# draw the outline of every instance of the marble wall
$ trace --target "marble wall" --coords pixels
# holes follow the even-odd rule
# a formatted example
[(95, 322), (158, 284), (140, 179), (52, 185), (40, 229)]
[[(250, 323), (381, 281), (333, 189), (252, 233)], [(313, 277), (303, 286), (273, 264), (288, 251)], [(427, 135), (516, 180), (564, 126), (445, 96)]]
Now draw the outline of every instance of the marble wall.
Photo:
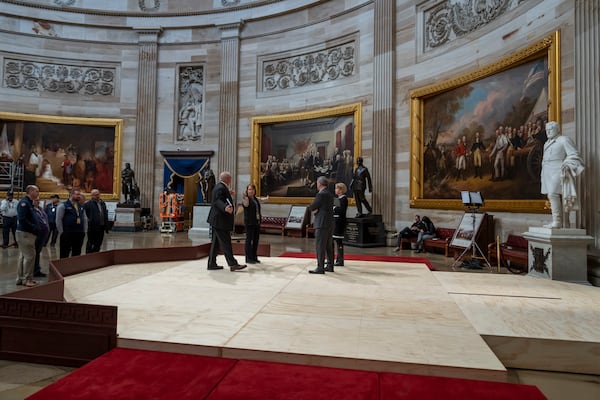
[[(251, 121), (252, 117), (307, 111), (345, 104), (362, 102), (362, 154), (371, 170), (388, 171), (392, 178), (378, 180), (380, 185), (393, 185), (394, 198), (374, 198), (375, 211), (383, 212), (387, 230), (401, 228), (412, 221), (415, 213), (430, 215), (441, 226), (455, 226), (462, 211), (422, 210), (409, 208), (410, 129), (410, 90), (437, 83), (499, 60), (557, 31), (561, 30), (562, 122), (564, 134), (575, 138), (595, 136), (595, 132), (578, 132), (575, 108), (578, 96), (574, 73), (576, 32), (575, 3), (571, 0), (508, 0), (502, 12), (484, 24), (434, 47), (424, 45), (427, 11), (445, 1), (396, 0), (392, 7), (394, 28), (394, 70), (386, 77), (374, 79), (376, 35), (382, 24), (375, 23), (376, 9), (391, 0), (271, 1), (197, 2), (191, 0), (104, 2), (102, 12), (92, 11), (101, 3), (93, 1), (60, 2), (44, 1), (2, 1), (4, 14), (0, 18), (0, 58), (34, 60), (38, 62), (89, 65), (96, 64), (114, 68), (117, 78), (114, 95), (102, 96), (56, 93), (8, 87), (4, 78), (0, 87), (0, 110), (38, 114), (124, 118), (122, 149), (123, 161), (134, 162), (139, 83), (144, 80), (140, 77), (138, 33), (141, 29), (159, 29), (157, 61), (156, 140), (153, 165), (142, 168), (154, 186), (142, 189), (150, 192), (144, 205), (157, 210), (157, 196), (162, 187), (162, 150), (214, 150), (213, 167), (217, 171), (221, 152), (219, 136), (224, 129), (223, 115), (237, 115), (237, 136), (234, 149), (229, 149), (236, 159), (235, 184), (239, 191), (250, 179)], [(345, 79), (323, 80), (316, 84), (268, 92), (264, 90), (262, 60), (296, 55), (330, 47), (349, 38), (353, 39), (355, 68)], [(204, 93), (203, 140), (179, 141), (176, 134), (179, 107), (178, 72), (185, 65), (204, 67)], [(220, 96), (223, 80), (222, 74), (223, 28), (239, 23), (238, 64), (229, 70), (236, 73), (238, 108), (234, 114), (223, 108)], [(390, 155), (374, 153), (374, 95), (391, 89), (395, 106), (393, 119), (385, 134), (392, 135)], [(494, 212), (499, 236), (526, 231), (529, 226), (538, 226), (550, 220), (547, 214)], [(598, 225), (597, 215), (586, 214), (577, 220), (594, 236)], [(289, 206), (272, 204), (266, 207), (269, 214), (286, 216)], [(147, 8), (161, 5), (145, 18), (139, 16), (141, 3)], [(597, 141), (593, 141), (596, 147), (585, 154), (597, 158)], [(196, 9), (183, 6), (204, 3)]]

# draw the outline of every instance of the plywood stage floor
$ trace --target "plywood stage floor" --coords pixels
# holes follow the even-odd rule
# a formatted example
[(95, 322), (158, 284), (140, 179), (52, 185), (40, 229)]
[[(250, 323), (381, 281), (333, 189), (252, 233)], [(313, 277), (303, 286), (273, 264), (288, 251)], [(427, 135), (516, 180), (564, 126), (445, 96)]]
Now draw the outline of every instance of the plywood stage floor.
[[(574, 372), (598, 374), (597, 358), (600, 351), (600, 293), (597, 288), (513, 275), (432, 272), (424, 264), (352, 261), (325, 275), (307, 274), (316, 265), (313, 259), (264, 257), (262, 262), (239, 272), (206, 270), (206, 259), (113, 266), (65, 278), (65, 297), (67, 301), (118, 306), (118, 346), (126, 347), (361, 369), (505, 381), (507, 367), (527, 365), (531, 368)], [(227, 265), (221, 255), (218, 264)]]

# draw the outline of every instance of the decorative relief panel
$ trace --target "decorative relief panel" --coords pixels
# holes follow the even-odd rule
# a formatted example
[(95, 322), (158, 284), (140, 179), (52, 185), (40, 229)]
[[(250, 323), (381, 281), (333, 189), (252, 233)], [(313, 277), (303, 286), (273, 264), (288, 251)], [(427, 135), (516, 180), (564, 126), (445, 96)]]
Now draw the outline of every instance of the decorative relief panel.
[(191, 66), (179, 66), (178, 77), (178, 120), (176, 129), (178, 141), (202, 141), (204, 134), (203, 126), (204, 106), (203, 98), (204, 96), (204, 67), (200, 65)]
[(424, 50), (425, 52), (465, 35), (494, 20), (506, 12), (515, 8), (528, 0), (445, 0), (432, 7), (423, 11), (424, 24)]
[(295, 55), (279, 59), (262, 61), (263, 91), (270, 92), (318, 84), (324, 82), (342, 79), (352, 76), (355, 72), (356, 61), (355, 56), (356, 42), (352, 41), (329, 48), (308, 53)]
[(160, 8), (160, 0), (138, 0), (138, 4), (141, 11), (158, 11)]
[(94, 95), (107, 96), (114, 95), (116, 68), (85, 66), (45, 63), (33, 61), (5, 58), (3, 84), (7, 87), (15, 89), (25, 89), (33, 91), (71, 94)]
[(54, 0), (54, 3), (60, 6), (70, 6), (74, 4), (75, 2), (75, 0)]

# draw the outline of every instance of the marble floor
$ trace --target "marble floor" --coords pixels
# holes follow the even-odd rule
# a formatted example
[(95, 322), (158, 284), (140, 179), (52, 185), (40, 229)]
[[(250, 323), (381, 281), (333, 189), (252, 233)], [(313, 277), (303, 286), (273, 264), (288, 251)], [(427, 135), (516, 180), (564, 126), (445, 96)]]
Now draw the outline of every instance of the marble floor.
[[(119, 346), (135, 347), (180, 350), (183, 345), (191, 352), (206, 354), (216, 351), (226, 356), (269, 359), (285, 353), (296, 362), (363, 368), (452, 375), (452, 371), (468, 371), (474, 377), (493, 379), (508, 375), (508, 381), (535, 384), (551, 399), (567, 398), (590, 399), (600, 398), (600, 377), (596, 374), (538, 371), (534, 366), (526, 369), (503, 365), (499, 358), (515, 358), (514, 364), (525, 362), (517, 357), (524, 349), (517, 346), (535, 347), (506, 337), (589, 343), (600, 343), (599, 288), (542, 280), (488, 270), (477, 273), (452, 273), (452, 260), (441, 255), (425, 253), (438, 272), (431, 272), (422, 264), (403, 264), (394, 268), (386, 263), (349, 262), (334, 274), (313, 277), (305, 272), (314, 265), (314, 260), (269, 258), (243, 272), (205, 271), (205, 260), (111, 267), (67, 278), (65, 294), (70, 301), (119, 305)], [(0, 361), (0, 398), (24, 398), (71, 371), (67, 368)], [(166, 236), (154, 231), (134, 233), (111, 233), (106, 238), (103, 249), (159, 247), (173, 247), (208, 242), (207, 237), (191, 241), (184, 232)], [(314, 239), (282, 237), (278, 235), (262, 235), (262, 241), (271, 243), (271, 254), (275, 256), (285, 251), (313, 251)], [(13, 291), (17, 249), (11, 248), (0, 252), (0, 294)], [(347, 248), (347, 253), (394, 255), (392, 248)], [(56, 256), (56, 249), (44, 249), (42, 265)], [(498, 358), (489, 346), (495, 339), (502, 355)], [(561, 363), (560, 357), (549, 357), (549, 362)], [(410, 256), (412, 252), (404, 249), (399, 255)], [(593, 358), (582, 356), (583, 362), (593, 362)], [(570, 351), (559, 347), (556, 354)]]

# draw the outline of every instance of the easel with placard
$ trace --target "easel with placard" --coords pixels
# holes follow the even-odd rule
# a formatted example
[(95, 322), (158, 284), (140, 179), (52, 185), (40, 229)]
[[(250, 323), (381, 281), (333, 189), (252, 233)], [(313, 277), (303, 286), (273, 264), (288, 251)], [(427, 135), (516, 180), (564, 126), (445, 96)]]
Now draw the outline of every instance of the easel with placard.
[[(464, 247), (464, 249), (456, 259), (452, 265), (453, 271), (459, 264), (462, 268), (469, 269), (484, 269), (481, 265), (480, 260), (486, 261), (484, 262), (491, 272), (492, 267), (477, 242), (478, 235), (483, 221), (487, 219), (487, 214), (483, 213), (479, 213), (479, 209), (483, 204), (483, 198), (480, 192), (475, 192), (461, 191), (461, 197), (462, 203), (467, 209), (451, 241), (450, 246), (457, 247)], [(469, 254), (470, 258), (468, 261), (463, 259)]]

